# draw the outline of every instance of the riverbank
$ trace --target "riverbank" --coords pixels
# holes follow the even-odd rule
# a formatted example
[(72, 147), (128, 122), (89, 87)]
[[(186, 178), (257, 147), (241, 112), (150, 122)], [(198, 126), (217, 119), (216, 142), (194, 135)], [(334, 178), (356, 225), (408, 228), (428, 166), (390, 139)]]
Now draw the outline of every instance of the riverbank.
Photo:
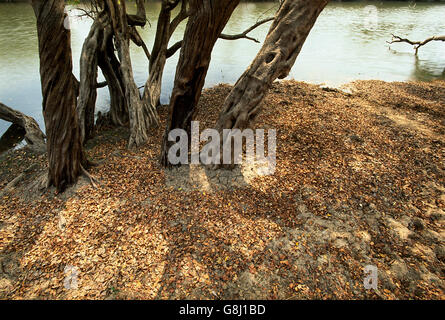
[[(357, 81), (344, 87), (344, 91), (291, 81), (274, 83), (254, 128), (277, 129), (277, 168), (273, 176), (256, 176), (246, 167), (215, 172), (196, 167), (165, 170), (158, 163), (159, 148), (166, 117), (166, 108), (161, 109), (161, 127), (153, 132), (147, 146), (135, 151), (126, 150), (128, 132), (124, 129), (103, 128), (87, 147), (88, 157), (99, 164), (90, 170), (102, 183), (96, 190), (83, 177), (77, 186), (60, 195), (54, 196), (53, 190), (42, 195), (28, 192), (29, 186), (45, 169), (45, 156), (35, 156), (24, 149), (0, 156), (0, 192), (8, 183), (28, 168), (25, 179), (17, 184), (13, 192), (0, 197), (0, 298), (176, 299), (180, 298), (221, 299), (333, 299), (444, 299), (445, 245), (444, 217), (445, 203), (445, 81), (390, 83), (379, 81)], [(197, 116), (201, 128), (212, 127), (218, 115), (218, 108), (231, 88), (227, 84), (204, 90)], [(374, 264), (378, 269), (378, 292), (363, 287), (363, 267)], [(77, 274), (77, 289), (65, 289), (67, 271)]]
[[(427, 81), (435, 79), (445, 80), (445, 63), (444, 54), (445, 42), (432, 42), (420, 49), (417, 58), (412, 47), (405, 43), (386, 44), (391, 40), (391, 33), (417, 41), (443, 34), (445, 27), (445, 6), (435, 2), (421, 3), (411, 6), (405, 2), (374, 2), (378, 9), (378, 26), (373, 26), (368, 6), (369, 2), (332, 2), (323, 11), (308, 38), (290, 74), (290, 78), (311, 83), (325, 83), (331, 86), (336, 86), (358, 79), (380, 79), (386, 81)], [(30, 4), (1, 4), (0, 9), (0, 48), (8, 48), (0, 51), (0, 102), (36, 119), (42, 129), (44, 124), (41, 108), (42, 97), (41, 92), (37, 33), (34, 13)], [(234, 41), (218, 40), (212, 55), (212, 61), (206, 76), (206, 87), (211, 87), (221, 82), (234, 84), (250, 64), (260, 49), (262, 44), (244, 40)], [(257, 3), (240, 4), (228, 23), (224, 32), (228, 34), (238, 34), (256, 23), (260, 19), (273, 14), (276, 6), (270, 3)], [(79, 21), (73, 21), (71, 44), (73, 57), (73, 72), (79, 80), (79, 59), (84, 40), (90, 31), (91, 19), (83, 19)], [(142, 47), (130, 46), (135, 82), (141, 87), (148, 79), (148, 62)], [(179, 53), (170, 58), (164, 69), (161, 103), (167, 103), (172, 92)], [(150, 49), (153, 44), (160, 4), (147, 4), (146, 11), (150, 25), (138, 31)], [(97, 112), (107, 110), (110, 103), (108, 88), (100, 88), (97, 93)], [(253, 31), (250, 35), (262, 42), (268, 33), (269, 23)], [(177, 32), (172, 36), (171, 44), (181, 40), (185, 27), (184, 23), (178, 26)], [(0, 121), (0, 137), (8, 129), (9, 123)]]

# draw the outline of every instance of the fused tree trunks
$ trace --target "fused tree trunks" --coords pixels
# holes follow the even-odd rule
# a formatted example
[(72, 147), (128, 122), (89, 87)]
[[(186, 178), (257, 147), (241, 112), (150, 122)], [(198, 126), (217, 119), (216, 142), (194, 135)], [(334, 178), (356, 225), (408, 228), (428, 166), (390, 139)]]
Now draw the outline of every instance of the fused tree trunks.
[(108, 86), (110, 97), (110, 109), (109, 114), (111, 123), (118, 126), (123, 126), (128, 124), (129, 118), (128, 105), (125, 96), (125, 91), (120, 63), (114, 53), (114, 47), (111, 35), (111, 29), (110, 32), (105, 34), (105, 46), (99, 53), (99, 57), (98, 64), (106, 80)]
[(156, 111), (153, 107), (146, 103), (142, 100), (137, 86), (134, 80), (130, 54), (129, 44), (130, 34), (125, 5), (125, 1), (111, 0), (105, 0), (105, 9), (110, 19), (115, 40), (115, 44), (118, 52), (126, 102), (129, 110), (130, 136), (128, 146), (129, 148), (141, 146), (148, 140), (148, 132), (150, 128), (158, 123)]
[(75, 82), (72, 73), (72, 56), (70, 44), (70, 31), (64, 28), (64, 21), (65, 17), (63, 0), (33, 0), (32, 4), (37, 20), (37, 27), (39, 47), (41, 84), (43, 100), (43, 112), (46, 130), (49, 168), (48, 175), (48, 186), (54, 185), (58, 191), (63, 191), (67, 186), (76, 182), (78, 177), (81, 173), (82, 164), (85, 160), (82, 147), (81, 136), (76, 109), (76, 101)]
[(318, 16), (328, 2), (327, 0), (285, 0), (277, 13), (262, 47), (252, 63), (239, 79), (224, 102), (216, 127), (219, 130), (237, 128), (243, 130), (259, 111), (260, 104), (274, 80), (278, 78), (285, 78), (289, 73), (304, 43)]
[[(97, 79), (97, 67), (100, 67), (108, 85), (110, 96), (110, 110), (105, 118), (113, 124), (120, 126), (129, 125), (130, 129), (129, 147), (136, 147), (145, 143), (148, 138), (148, 132), (152, 127), (157, 125), (159, 120), (156, 109), (160, 102), (162, 79), (164, 69), (168, 55), (168, 43), (173, 32), (180, 22), (188, 16), (188, 0), (163, 0), (158, 20), (155, 42), (151, 54), (135, 27), (146, 25), (145, 9), (143, 0), (137, 0), (137, 15), (130, 15), (126, 13), (125, 2), (116, 0), (102, 1), (100, 7), (104, 10), (98, 13), (83, 47), (81, 62), (81, 74), (78, 110), (80, 122), (82, 141), (90, 137), (94, 124), (94, 106), (96, 97)], [(145, 84), (142, 97), (134, 81), (130, 53), (130, 40), (143, 49), (149, 61), (149, 76)], [(177, 16), (171, 21), (171, 12), (179, 3), (183, 3), (181, 9)]]
[[(173, 54), (168, 48), (168, 44), (173, 33), (182, 20), (187, 18), (189, 14), (188, 7), (188, 0), (163, 0), (160, 13), (158, 19), (155, 40), (149, 60), (149, 77), (144, 87), (143, 100), (153, 108), (155, 109), (160, 105), (160, 101), (162, 81), (163, 73), (167, 59)], [(180, 2), (182, 3), (180, 12), (171, 21), (171, 12)]]
[(25, 137), (24, 137), (30, 148), (32, 150), (39, 153), (42, 153), (46, 151), (45, 136), (34, 119), (22, 113), (7, 106), (0, 102), (0, 119), (10, 122), (19, 126), (25, 130)]
[(184, 129), (188, 131), (195, 112), (195, 108), (198, 102), (208, 69), (210, 62), (212, 50), (217, 40), (239, 2), (239, 0), (221, 0), (217, 1), (209, 0), (192, 0), (190, 3), (190, 15), (186, 28), (180, 53), (170, 105), (169, 121), (164, 134), (161, 157), (161, 163), (166, 166), (170, 165), (168, 158), (168, 150), (173, 142), (168, 141), (168, 131), (178, 128)]

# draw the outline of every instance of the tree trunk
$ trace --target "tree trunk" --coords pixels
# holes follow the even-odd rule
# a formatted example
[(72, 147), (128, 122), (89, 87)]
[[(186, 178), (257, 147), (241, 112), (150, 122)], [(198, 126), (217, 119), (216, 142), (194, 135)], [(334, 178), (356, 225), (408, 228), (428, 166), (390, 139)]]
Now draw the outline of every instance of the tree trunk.
[(191, 13), (185, 31), (183, 44), (181, 48), (170, 105), (169, 121), (164, 134), (161, 157), (161, 163), (166, 166), (170, 165), (167, 158), (169, 148), (173, 142), (168, 141), (168, 131), (179, 128), (189, 131), (191, 122), (195, 112), (195, 108), (198, 102), (210, 62), (212, 52), (214, 45), (240, 0), (221, 0), (217, 1), (207, 0), (194, 0), (189, 2)]
[(171, 21), (171, 12), (181, 1), (179, 0), (163, 0), (160, 13), (158, 17), (155, 40), (150, 58), (149, 69), (149, 77), (145, 85), (143, 96), (143, 100), (155, 110), (160, 104), (160, 100), (163, 74), (166, 62), (171, 55), (169, 56), (168, 44), (173, 33), (182, 20), (187, 19), (188, 13), (188, 0), (182, 0), (181, 11)]
[(128, 146), (130, 148), (139, 146), (145, 143), (148, 139), (148, 132), (151, 126), (156, 125), (158, 121), (156, 110), (142, 100), (137, 86), (134, 80), (129, 47), (129, 42), (130, 36), (125, 5), (125, 1), (113, 0), (105, 0), (106, 8), (112, 25), (116, 47), (118, 52), (121, 65), (122, 77), (124, 85), (125, 97), (129, 110), (130, 130), (130, 136)]
[[(104, 24), (104, 34), (103, 45), (98, 54), (98, 64), (106, 80), (108, 86), (110, 97), (110, 109), (107, 117), (112, 124), (118, 126), (124, 126), (128, 124), (129, 118), (129, 112), (127, 102), (125, 96), (125, 86), (120, 62), (116, 57), (114, 52), (113, 35), (113, 29), (109, 17)], [(135, 28), (135, 26), (145, 26), (146, 22), (145, 4), (143, 0), (137, 0), (137, 11), (136, 15), (127, 15), (128, 24)]]
[[(158, 124), (158, 117), (156, 109), (160, 102), (162, 79), (163, 73), (167, 58), (168, 44), (171, 36), (178, 24), (188, 16), (187, 8), (188, 0), (182, 0), (182, 8), (176, 17), (170, 22), (171, 12), (181, 1), (177, 0), (163, 0), (161, 10), (159, 15), (154, 46), (151, 55), (135, 27), (145, 25), (145, 11), (143, 1), (137, 0), (138, 10), (137, 15), (125, 15), (125, 6), (115, 1), (106, 2), (105, 8), (110, 21), (114, 21), (114, 25), (121, 29), (118, 35), (113, 27), (109, 32), (105, 32), (106, 49), (99, 53), (98, 63), (106, 79), (109, 89), (111, 101), (110, 111), (106, 117), (115, 125), (125, 125), (130, 119), (130, 128), (131, 132), (129, 147), (142, 145), (148, 137), (147, 132), (150, 127)], [(126, 53), (130, 38), (138, 46), (143, 48), (149, 61), (149, 76), (144, 87), (143, 95), (137, 99), (137, 95), (131, 94), (133, 86), (131, 82), (132, 74), (128, 67), (131, 63), (130, 56)], [(118, 50), (119, 60), (114, 55), (113, 35)], [(133, 101), (130, 107), (129, 100)], [(126, 22), (127, 26), (121, 28)]]
[(80, 60), (80, 70), (79, 95), (77, 105), (77, 109), (79, 120), (79, 124), (82, 142), (83, 142), (92, 137), (92, 133), (94, 128), (94, 123), (95, 107), (97, 95), (98, 56), (100, 49), (103, 45), (104, 37), (104, 24), (105, 14), (99, 13), (92, 25), (89, 33), (84, 42), (82, 49)]
[(285, 78), (289, 73), (309, 33), (321, 12), (329, 1), (325, 0), (285, 0), (277, 13), (262, 47), (252, 63), (239, 79), (224, 102), (216, 127), (217, 130), (237, 128), (241, 130), (247, 127), (250, 121), (256, 116), (260, 109), (260, 104), (275, 79), (280, 78)]
[(128, 124), (129, 116), (128, 106), (125, 97), (125, 91), (120, 63), (114, 53), (114, 46), (113, 44), (111, 27), (108, 27), (110, 32), (105, 33), (105, 47), (99, 53), (99, 58), (98, 63), (107, 82), (110, 96), (110, 108), (109, 115), (111, 123), (117, 126), (123, 126)]
[(41, 84), (43, 100), (43, 112), (46, 130), (49, 167), (47, 186), (54, 185), (58, 191), (63, 191), (67, 186), (76, 182), (78, 177), (81, 173), (81, 165), (85, 162), (76, 108), (76, 96), (74, 78), (72, 74), (72, 56), (70, 44), (70, 31), (64, 28), (64, 21), (65, 17), (63, 0), (33, 0), (32, 4), (37, 20), (37, 27), (39, 47)]
[(24, 137), (30, 148), (32, 150), (39, 153), (42, 153), (46, 151), (45, 136), (39, 127), (37, 123), (34, 118), (27, 116), (22, 113), (7, 106), (0, 102), (0, 119), (10, 122), (19, 126), (25, 130), (25, 135)]
[(161, 9), (158, 19), (155, 41), (150, 58), (149, 69), (149, 77), (145, 85), (143, 96), (143, 100), (153, 108), (156, 109), (160, 102), (162, 79), (167, 57), (166, 57), (168, 45), (170, 37), (170, 26), (171, 10), (173, 9), (169, 2), (164, 0)]

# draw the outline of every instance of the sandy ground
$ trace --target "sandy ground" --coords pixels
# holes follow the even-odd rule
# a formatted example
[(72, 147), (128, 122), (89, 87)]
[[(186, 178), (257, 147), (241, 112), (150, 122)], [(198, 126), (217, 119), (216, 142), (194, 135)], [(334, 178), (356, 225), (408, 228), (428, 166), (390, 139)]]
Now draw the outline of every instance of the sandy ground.
[[(361, 81), (352, 83), (339, 90), (290, 81), (274, 83), (253, 128), (277, 129), (277, 168), (272, 176), (257, 176), (245, 165), (234, 169), (213, 171), (197, 166), (165, 170), (157, 163), (163, 125), (152, 133), (148, 146), (132, 151), (126, 150), (127, 129), (103, 129), (88, 145), (88, 156), (99, 164), (90, 170), (102, 183), (96, 190), (82, 177), (77, 186), (60, 195), (55, 195), (52, 189), (41, 195), (30, 190), (30, 186), (45, 169), (45, 156), (32, 155), (25, 149), (0, 155), (0, 189), (34, 163), (25, 179), (11, 193), (3, 194), (0, 200), (0, 297), (4, 299), (34, 298), (39, 299), (178, 299), (182, 298), (229, 299), (444, 299), (445, 253), (444, 213), (445, 207), (445, 82), (417, 83), (387, 83), (380, 81)], [(204, 91), (197, 116), (201, 128), (212, 127), (218, 115), (218, 108), (230, 89), (226, 84)], [(367, 290), (363, 285), (365, 265), (378, 267), (378, 290)], [(161, 109), (161, 119), (165, 125), (166, 109)]]

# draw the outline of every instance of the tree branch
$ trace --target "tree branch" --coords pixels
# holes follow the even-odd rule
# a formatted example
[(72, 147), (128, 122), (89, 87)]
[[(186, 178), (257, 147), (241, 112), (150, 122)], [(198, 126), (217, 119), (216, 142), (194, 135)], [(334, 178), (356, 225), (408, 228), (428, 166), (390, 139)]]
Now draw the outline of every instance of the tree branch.
[(181, 40), (177, 42), (169, 48), (167, 50), (166, 57), (169, 58), (175, 54), (182, 46), (183, 40)]
[[(230, 35), (224, 34), (220, 34), (219, 38), (222, 39), (227, 40), (231, 40), (246, 39), (251, 40), (257, 43), (260, 43), (257, 39), (250, 37), (246, 35), (258, 27), (270, 21), (272, 21), (275, 19), (272, 17), (269, 18), (265, 19), (259, 21), (255, 24), (247, 29), (243, 32), (239, 34)], [(181, 48), (183, 42), (184, 41), (180, 40), (170, 47), (167, 51), (167, 58), (171, 57), (172, 56)]]
[(136, 15), (131, 15), (127, 14), (127, 22), (129, 26), (138, 26), (142, 27), (145, 26), (147, 20), (146, 17), (145, 7), (144, 0), (137, 0), (137, 11)]
[(129, 30), (130, 38), (136, 45), (143, 48), (145, 54), (149, 61), (151, 59), (151, 55), (145, 43), (142, 38), (137, 31), (135, 27), (130, 26)]
[(424, 45), (432, 41), (445, 41), (445, 35), (440, 36), (436, 36), (430, 37), (422, 41), (413, 41), (406, 38), (402, 38), (393, 34), (392, 35), (392, 41), (388, 41), (386, 42), (390, 44), (404, 42), (414, 46), (416, 56), (419, 48)]
[(271, 17), (259, 21), (255, 24), (247, 29), (243, 32), (239, 34), (231, 35), (221, 34), (219, 38), (226, 40), (230, 40), (245, 39), (251, 40), (257, 43), (260, 43), (257, 39), (250, 37), (246, 35), (258, 27), (270, 21), (273, 21), (274, 19), (275, 18)]
[(177, 16), (171, 21), (169, 31), (169, 38), (170, 38), (176, 29), (178, 25), (190, 15), (190, 13), (188, 9), (187, 11), (188, 1), (189, 0), (183, 0), (182, 2), (181, 9)]
[(107, 81), (102, 81), (104, 82), (98, 82), (96, 86), (96, 88), (102, 88), (108, 86), (108, 85)]

